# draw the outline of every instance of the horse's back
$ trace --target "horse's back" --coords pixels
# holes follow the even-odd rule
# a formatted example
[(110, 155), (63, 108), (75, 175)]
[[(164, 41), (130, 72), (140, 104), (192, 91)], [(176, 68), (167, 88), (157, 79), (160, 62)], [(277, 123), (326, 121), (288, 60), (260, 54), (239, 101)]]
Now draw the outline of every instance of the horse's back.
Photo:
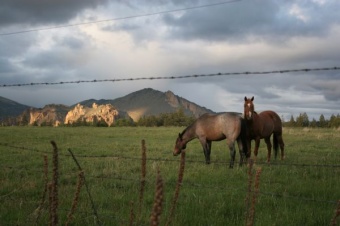
[(221, 112), (223, 113), (210, 114), (212, 113), (207, 113), (203, 115), (199, 118), (202, 122), (203, 123), (211, 123), (218, 124), (218, 126), (227, 125), (234, 122), (238, 122), (242, 119), (242, 115), (241, 113), (231, 112)]
[(217, 140), (224, 139), (227, 137), (231, 136), (235, 133), (239, 134), (241, 126), (241, 114), (232, 112), (226, 112), (222, 113), (213, 114), (207, 113), (198, 118), (196, 122), (196, 132), (200, 135), (204, 135), (210, 140)]
[(263, 123), (268, 124), (269, 124), (269, 126), (273, 127), (274, 132), (277, 132), (282, 133), (282, 122), (280, 117), (277, 113), (273, 111), (267, 110), (268, 111), (264, 111), (258, 114), (260, 117)]

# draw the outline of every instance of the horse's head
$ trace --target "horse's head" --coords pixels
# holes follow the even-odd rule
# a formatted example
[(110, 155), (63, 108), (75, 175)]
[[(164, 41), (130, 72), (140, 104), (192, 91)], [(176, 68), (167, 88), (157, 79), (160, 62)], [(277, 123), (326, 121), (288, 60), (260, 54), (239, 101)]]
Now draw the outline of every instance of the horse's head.
[(186, 143), (187, 142), (183, 141), (182, 135), (180, 132), (179, 135), (176, 141), (175, 146), (173, 153), (174, 157), (175, 156), (179, 155), (182, 151), (183, 150), (186, 148)]
[(245, 119), (250, 120), (253, 118), (254, 112), (254, 105), (253, 103), (254, 97), (248, 99), (246, 96), (244, 99), (245, 100), (244, 105), (244, 115)]

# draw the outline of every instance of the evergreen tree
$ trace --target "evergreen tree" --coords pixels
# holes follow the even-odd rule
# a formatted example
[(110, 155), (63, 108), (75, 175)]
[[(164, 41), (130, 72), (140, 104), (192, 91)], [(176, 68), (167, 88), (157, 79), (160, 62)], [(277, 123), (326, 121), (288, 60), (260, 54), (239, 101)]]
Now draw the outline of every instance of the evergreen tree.
[(287, 126), (291, 127), (295, 127), (296, 125), (295, 126), (296, 123), (293, 115), (291, 115), (291, 117), (288, 123), (287, 122)]
[(302, 113), (300, 113), (300, 114), (296, 119), (296, 126), (299, 127), (308, 127), (309, 125), (309, 121), (308, 116), (306, 112)]
[(314, 128), (318, 126), (318, 124), (315, 118), (314, 117), (310, 123), (310, 127)]
[(327, 123), (323, 114), (321, 114), (319, 120), (319, 127), (323, 128), (327, 127)]
[(339, 113), (336, 117), (334, 114), (332, 114), (329, 121), (329, 127), (333, 128), (337, 128), (340, 127), (340, 117)]

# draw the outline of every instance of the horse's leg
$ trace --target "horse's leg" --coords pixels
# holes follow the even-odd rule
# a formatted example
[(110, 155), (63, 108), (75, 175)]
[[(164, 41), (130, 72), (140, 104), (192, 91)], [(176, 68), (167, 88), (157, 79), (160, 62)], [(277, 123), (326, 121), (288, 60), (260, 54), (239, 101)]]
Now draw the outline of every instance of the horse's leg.
[(235, 159), (236, 152), (235, 149), (235, 142), (228, 139), (227, 138), (227, 142), (230, 152), (230, 158), (231, 156), (230, 164), (229, 168), (233, 168), (234, 163)]
[[(203, 148), (203, 151), (205, 156), (206, 164), (210, 164), (210, 156), (209, 141), (208, 141), (204, 138), (199, 138), (201, 144)], [(211, 147), (211, 144), (210, 145)]]
[(210, 164), (210, 157), (211, 151), (212, 141), (207, 141), (207, 145), (206, 143), (207, 147), (207, 155), (208, 159), (205, 161), (209, 162), (206, 164)]
[(267, 161), (269, 164), (271, 156), (271, 151), (272, 145), (270, 141), (270, 136), (266, 138), (265, 137), (265, 141), (267, 145), (268, 154), (267, 155)]
[(243, 143), (241, 138), (239, 137), (237, 140), (239, 150), (240, 158), (239, 166), (243, 166), (242, 165), (246, 158), (246, 154), (245, 153), (246, 147), (243, 147)]
[(285, 156), (284, 153), (284, 143), (282, 138), (282, 134), (281, 134), (277, 136), (278, 142), (280, 146), (281, 154), (281, 160), (284, 160)]

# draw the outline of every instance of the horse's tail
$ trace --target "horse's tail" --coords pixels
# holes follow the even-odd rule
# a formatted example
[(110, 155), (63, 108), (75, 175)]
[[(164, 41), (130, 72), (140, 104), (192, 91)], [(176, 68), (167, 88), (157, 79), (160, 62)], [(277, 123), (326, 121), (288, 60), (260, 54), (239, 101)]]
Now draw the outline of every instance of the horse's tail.
[(275, 160), (277, 158), (278, 150), (278, 145), (279, 147), (277, 135), (276, 133), (273, 133), (273, 144), (274, 148)]
[[(243, 148), (243, 152), (244, 156), (248, 159), (250, 156), (250, 150), (248, 150), (247, 135), (247, 128), (245, 119), (241, 118), (241, 131), (239, 136), (240, 136)], [(246, 159), (245, 160), (246, 162)]]

